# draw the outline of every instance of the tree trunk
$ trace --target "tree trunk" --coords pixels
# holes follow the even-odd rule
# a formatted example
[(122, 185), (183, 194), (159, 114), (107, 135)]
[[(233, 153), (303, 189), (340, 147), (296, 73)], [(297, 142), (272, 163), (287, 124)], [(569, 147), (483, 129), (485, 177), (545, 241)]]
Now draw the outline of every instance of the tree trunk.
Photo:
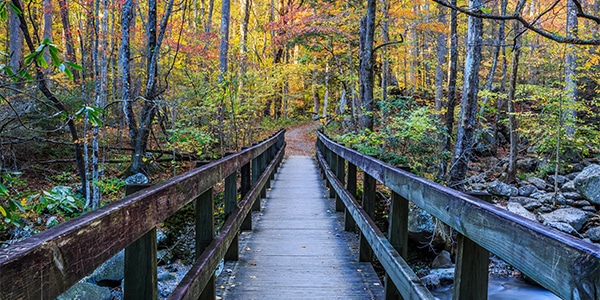
[(329, 96), (329, 66), (327, 63), (325, 73), (325, 78), (324, 87), (325, 85), (324, 100), (323, 107), (322, 118), (326, 118), (327, 116), (327, 111)]
[[(482, 19), (470, 16), (468, 18), (467, 49), (464, 74), (463, 93), (461, 101), (460, 116), (455, 147), (450, 174), (449, 186), (461, 190), (464, 188), (464, 183), (472, 150), (473, 140), (476, 123), (477, 100), (479, 79), (478, 74), (480, 65), (482, 41), (483, 25)], [(468, 8), (472, 11), (479, 11), (483, 5), (482, 0), (471, 0)]]
[[(43, 29), (43, 39), (46, 40), (52, 41), (52, 21), (53, 13), (52, 8), (53, 8), (52, 4), (52, 0), (43, 0), (43, 18), (44, 22)], [(44, 58), (48, 63), (51, 59), (50, 54), (47, 48), (44, 52)], [(49, 62), (49, 67), (45, 71), (48, 75), (51, 70), (51, 64)]]
[(246, 79), (247, 65), (247, 41), (248, 27), (250, 15), (250, 9), (252, 4), (252, 0), (241, 0), (241, 7), (242, 21), (240, 24), (240, 63), (239, 74), (238, 93), (240, 100), (240, 104), (243, 103), (243, 89), (244, 83)]
[[(60, 8), (61, 20), (63, 27), (65, 42), (66, 57), (71, 63), (76, 63), (76, 58), (73, 40), (70, 22), (69, 21), (69, 9), (67, 0), (58, 0)], [(73, 76), (73, 83), (78, 84), (80, 80), (79, 75), (79, 70), (72, 70)]]
[[(453, 133), (454, 121), (454, 115), (456, 103), (456, 88), (458, 64), (458, 51), (457, 20), (457, 14), (456, 10), (450, 10), (450, 55), (448, 75), (448, 99), (445, 117), (445, 123), (447, 132), (446, 136), (445, 147), (446, 150), (451, 151), (452, 146), (452, 142), (451, 138)], [(452, 0), (452, 5), (456, 5), (456, 0)]]
[(230, 0), (222, 0), (221, 21), (220, 34), (219, 61), (219, 68), (220, 72), (219, 77), (219, 82), (223, 85), (226, 74), (228, 70), (228, 61), (229, 39), (230, 11)]
[[(387, 46), (385, 46), (381, 49), (382, 53), (382, 64), (381, 73), (382, 101), (383, 103), (387, 103), (387, 90), (390, 83), (390, 78), (391, 76), (389, 64), (389, 58), (387, 52)], [(382, 19), (381, 26), (382, 44), (388, 43), (390, 39), (389, 36), (389, 0), (381, 0), (382, 8), (381, 7), (383, 17)]]
[[(16, 74), (23, 66), (24, 55), (23, 32), (21, 29), (20, 19), (18, 15), (12, 10), (14, 9), (6, 8), (9, 12), (9, 49), (10, 53), (9, 65), (12, 71)], [(22, 88), (22, 82), (18, 82), (15, 84), (15, 88), (20, 89)]]
[(314, 117), (318, 117), (320, 106), (320, 101), (318, 93), (318, 87), (317, 83), (318, 69), (316, 63), (316, 56), (313, 60), (314, 67), (312, 71), (311, 93), (312, 94), (313, 104), (313, 115)]
[(515, 21), (514, 24), (515, 39), (514, 43), (512, 63), (511, 72), (512, 72), (510, 82), (507, 104), (508, 104), (508, 113), (510, 134), (510, 146), (509, 163), (507, 171), (506, 183), (512, 183), (516, 181), (517, 169), (516, 163), (518, 154), (518, 130), (516, 122), (514, 105), (516, 88), (518, 75), (518, 69), (521, 44), (521, 30), (519, 21)]
[[(573, 106), (576, 101), (577, 95), (577, 82), (576, 78), (577, 58), (576, 47), (570, 43), (567, 47), (565, 59), (565, 93), (569, 101), (568, 107), (564, 114), (565, 118), (564, 118), (566, 126), (566, 132), (568, 136), (572, 136), (575, 132), (575, 126), (577, 113)], [(575, 0), (567, 0), (567, 23), (566, 28), (568, 37), (576, 38), (578, 34), (578, 23), (576, 7), (574, 1)]]
[(367, 11), (366, 16), (361, 19), (361, 50), (359, 54), (360, 60), (359, 78), (362, 113), (360, 120), (361, 128), (366, 129), (373, 130), (373, 97), (374, 81), (373, 58), (373, 50), (374, 34), (376, 11), (376, 0), (368, 0)]
[[(443, 66), (446, 64), (446, 56), (448, 55), (448, 51), (446, 43), (447, 39), (447, 35), (440, 31), (437, 35), (436, 67), (435, 74), (435, 102), (436, 110), (439, 114), (440, 124), (442, 123), (442, 119), (443, 117), (441, 112), (443, 107), (444, 74)], [(442, 24), (446, 25), (446, 14), (447, 9), (440, 5), (438, 5), (439, 10), (438, 21)]]

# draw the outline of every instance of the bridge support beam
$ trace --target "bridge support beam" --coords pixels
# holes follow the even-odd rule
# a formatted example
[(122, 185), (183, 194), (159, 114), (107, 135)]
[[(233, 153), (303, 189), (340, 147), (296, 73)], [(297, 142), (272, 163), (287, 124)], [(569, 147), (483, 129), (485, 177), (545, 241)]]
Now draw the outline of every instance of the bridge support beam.
[[(124, 299), (158, 299), (157, 260), (157, 250), (156, 227), (152, 229), (130, 245), (125, 250), (124, 273)], [(130, 185), (126, 187), (126, 194), (130, 195), (151, 185)]]
[[(356, 200), (357, 196), (357, 169), (356, 165), (352, 164), (353, 163), (348, 162), (347, 186), (348, 191)], [(348, 209), (345, 207), (344, 224), (344, 229), (347, 231), (354, 231), (356, 228), (356, 223), (353, 218)]]
[[(395, 192), (392, 192), (389, 216), (388, 239), (390, 243), (402, 257), (405, 261), (407, 257), (408, 239), (408, 222), (409, 204), (408, 200), (399, 195)], [(402, 299), (402, 298), (397, 288), (386, 273), (385, 280), (385, 299)]]
[[(363, 208), (372, 220), (374, 218), (376, 198), (376, 180), (371, 176), (365, 172), (363, 175), (364, 179), (363, 188), (363, 195), (362, 204)], [(361, 232), (360, 236), (359, 255), (359, 261), (364, 262), (368, 262), (372, 261), (373, 257), (373, 251), (371, 247)]]
[[(336, 168), (335, 173), (340, 182), (341, 182), (343, 186), (345, 182), (345, 161), (342, 156), (336, 155), (337, 159), (337, 163), (336, 161), (335, 166)], [(344, 211), (345, 206), (341, 198), (336, 194), (336, 196), (335, 207), (336, 211)]]
[[(251, 170), (250, 162), (242, 166), (240, 173), (241, 173), (241, 185), (240, 189), (241, 197), (239, 198), (243, 199), (250, 190), (252, 185)], [(252, 230), (252, 213), (251, 211), (246, 217), (239, 230), (244, 230), (248, 231)], [(259, 200), (256, 201), (260, 202)]]
[[(227, 176), (225, 180), (224, 193), (225, 215), (226, 220), (237, 208), (237, 172), (234, 171), (233, 173)], [(236, 234), (224, 258), (225, 260), (232, 261), (237, 261), (239, 256), (238, 234)]]
[[(195, 200), (196, 210), (196, 222), (195, 226), (196, 230), (196, 244), (195, 259), (199, 258), (204, 250), (210, 245), (214, 238), (214, 215), (213, 192), (213, 188), (211, 188), (202, 194)], [(208, 281), (199, 298), (202, 300), (215, 299), (216, 293), (215, 279), (214, 276)]]

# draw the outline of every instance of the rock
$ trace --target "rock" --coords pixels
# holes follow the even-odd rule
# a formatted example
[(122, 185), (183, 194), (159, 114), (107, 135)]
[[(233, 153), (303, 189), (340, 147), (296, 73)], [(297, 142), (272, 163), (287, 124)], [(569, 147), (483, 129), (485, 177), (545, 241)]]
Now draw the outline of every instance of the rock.
[(592, 214), (583, 210), (575, 208), (562, 208), (554, 211), (550, 213), (540, 215), (541, 222), (545, 224), (555, 222), (565, 222), (571, 226), (577, 231), (581, 230), (583, 226), (587, 221)]
[(561, 186), (561, 191), (564, 192), (577, 192), (579, 191), (575, 188), (574, 181), (572, 180), (569, 181), (563, 184), (562, 188)]
[(600, 165), (592, 164), (584, 169), (574, 180), (574, 184), (583, 197), (595, 204), (600, 204)]
[(415, 241), (421, 245), (426, 244), (432, 241), (432, 237), (435, 231), (436, 223), (434, 219), (430, 214), (423, 210), (417, 207), (411, 207), (408, 218), (408, 232), (409, 238)]
[(439, 287), (440, 287), (440, 279), (438, 275), (431, 274), (420, 278), (421, 281), (426, 288), (430, 290), (433, 290)]
[(595, 212), (598, 210), (595, 207), (590, 205), (591, 206), (585, 206), (581, 208), (582, 210), (590, 212)]
[[(562, 194), (566, 199), (577, 200), (583, 199), (583, 198), (580, 193), (574, 192), (562, 192)], [(589, 202), (588, 203), (589, 205)]]
[(135, 185), (144, 184), (148, 184), (149, 180), (148, 179), (145, 175), (141, 173), (138, 173), (128, 177), (125, 179), (125, 183), (128, 185)]
[(536, 199), (527, 197), (522, 197), (516, 196), (518, 197), (511, 197), (508, 203), (512, 202), (519, 203), (524, 208), (528, 210), (529, 211), (531, 211), (538, 208), (542, 206), (542, 203)]
[(454, 267), (451, 268), (432, 269), (430, 272), (430, 275), (436, 276), (439, 278), (440, 284), (445, 285), (453, 284), (454, 280), (455, 271)]
[(542, 196), (546, 195), (546, 193), (542, 191), (537, 191), (539, 192), (536, 192), (530, 195), (529, 197), (536, 199), (540, 199)]
[(497, 180), (495, 180), (495, 181), (489, 184), (487, 188), (488, 192), (494, 195), (496, 195), (508, 197), (517, 196), (518, 194), (518, 189), (514, 186), (503, 183)]
[(167, 241), (168, 236), (167, 235), (164, 231), (161, 230), (157, 230), (156, 232), (157, 240), (157, 246), (160, 247), (164, 245)]
[(157, 251), (157, 258), (159, 265), (167, 264), (171, 262), (173, 259), (173, 252), (168, 249), (162, 249)]
[(530, 177), (532, 178), (528, 178), (527, 181), (528, 182), (535, 186), (537, 189), (541, 190), (545, 190), (547, 183), (543, 179), (535, 177)]
[(534, 172), (537, 170), (539, 163), (539, 159), (531, 157), (526, 157), (528, 158), (518, 159), (516, 163), (518, 169), (523, 171), (526, 172)]
[(583, 207), (587, 206), (591, 206), (591, 205), (588, 201), (584, 200), (578, 200), (580, 201), (576, 201), (573, 206), (580, 208)]
[(582, 237), (570, 224), (563, 222), (545, 222), (544, 225), (554, 228), (558, 230), (572, 235), (578, 237)]
[(554, 211), (555, 208), (554, 207), (547, 204), (543, 204), (542, 207), (538, 208), (538, 211), (542, 213), (549, 213), (553, 211)]
[(97, 283), (103, 281), (121, 281), (124, 277), (124, 249), (117, 254), (108, 260), (94, 271), (90, 276), (90, 282)]
[(478, 132), (475, 137), (475, 142), (473, 147), (473, 151), (480, 157), (485, 157), (493, 155), (492, 150), (492, 145), (496, 143), (494, 137), (494, 132), (491, 128), (487, 128)]
[(451, 268), (455, 266), (452, 262), (449, 251), (443, 250), (436, 256), (431, 265), (431, 268), (434, 269), (447, 268)]
[(530, 184), (522, 186), (518, 189), (518, 195), (527, 197), (535, 193), (536, 192), (538, 192), (538, 189), (533, 185), (528, 185)]
[(542, 203), (553, 205), (565, 205), (566, 203), (566, 199), (562, 194), (558, 193), (559, 194), (551, 193), (547, 193), (543, 195), (537, 199)]
[(600, 242), (600, 225), (599, 227), (595, 227), (590, 229), (585, 232), (585, 236), (587, 236), (592, 242), (596, 243)]
[(572, 173), (567, 174), (566, 177), (567, 179), (571, 181), (575, 179), (578, 174), (582, 171), (584, 167), (580, 164), (576, 164), (571, 170)]
[(528, 219), (533, 220), (535, 221), (536, 219), (535, 215), (529, 211), (525, 209), (522, 205), (516, 202), (509, 202), (507, 206), (507, 210), (515, 214)]
[(56, 298), (58, 300), (84, 299), (89, 300), (111, 300), (111, 292), (109, 288), (105, 287), (98, 286), (94, 284), (87, 282), (79, 282), (74, 285), (68, 290), (64, 293)]
[(552, 186), (553, 185), (556, 183), (557, 183), (559, 187), (560, 187), (569, 180), (564, 176), (560, 175), (554, 176), (556, 175), (551, 175), (549, 177), (548, 175), (548, 180)]

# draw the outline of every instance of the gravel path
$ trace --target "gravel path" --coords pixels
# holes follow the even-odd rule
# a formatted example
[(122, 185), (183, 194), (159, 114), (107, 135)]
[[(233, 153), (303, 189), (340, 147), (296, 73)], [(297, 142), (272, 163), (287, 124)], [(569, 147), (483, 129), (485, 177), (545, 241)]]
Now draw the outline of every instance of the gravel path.
[(314, 155), (316, 138), (316, 134), (315, 132), (319, 124), (319, 121), (311, 121), (311, 122), (302, 124), (291, 128), (288, 128), (285, 134), (285, 139), (287, 144), (285, 152), (287, 156), (310, 156)]

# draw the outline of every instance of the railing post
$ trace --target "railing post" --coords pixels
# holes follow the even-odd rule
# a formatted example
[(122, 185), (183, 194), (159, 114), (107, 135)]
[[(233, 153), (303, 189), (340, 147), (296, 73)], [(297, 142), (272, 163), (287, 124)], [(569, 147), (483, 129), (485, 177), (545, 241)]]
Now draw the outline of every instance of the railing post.
[[(257, 183), (258, 179), (260, 176), (260, 164), (259, 166), (260, 160), (260, 156), (258, 156), (253, 159), (252, 158), (251, 167), (251, 185), (255, 185)], [(252, 207), (252, 211), (261, 211), (260, 198), (255, 201), (255, 202)]]
[[(224, 206), (225, 220), (237, 209), (237, 172), (235, 171), (229, 175), (225, 178), (224, 195)], [(233, 240), (224, 258), (226, 260), (234, 261), (238, 260), (239, 251), (238, 246), (238, 236), (236, 233), (236, 236)]]
[[(370, 218), (374, 219), (376, 196), (376, 180), (371, 176), (364, 171), (363, 195), (362, 204), (363, 208)], [(373, 257), (373, 252), (369, 244), (366, 240), (364, 236), (361, 231), (360, 238), (359, 261), (366, 262), (370, 262)]]
[[(259, 177), (261, 176), (266, 169), (267, 163), (267, 159), (266, 158), (268, 150), (264, 152), (259, 156), (259, 165), (260, 173)], [(270, 189), (270, 181), (268, 178), (267, 181), (265, 185), (261, 191), (261, 198), (266, 198), (266, 192), (269, 187)]]
[[(392, 192), (389, 216), (388, 238), (393, 247), (396, 249), (403, 259), (407, 259), (408, 223), (409, 205), (408, 200), (401, 196), (395, 192)], [(386, 273), (385, 280), (385, 299), (402, 299), (402, 298), (394, 283), (390, 279)]]
[[(242, 200), (251, 189), (252, 182), (251, 173), (251, 163), (247, 163), (241, 167), (241, 181), (240, 194)], [(250, 211), (244, 220), (239, 230), (252, 230), (252, 212)]]
[[(347, 185), (346, 187), (349, 193), (356, 199), (357, 197), (357, 167), (348, 160), (348, 168)], [(356, 224), (352, 216), (347, 208), (345, 210), (344, 223), (344, 227), (346, 231), (355, 231)]]
[[(157, 263), (157, 251), (156, 228), (153, 228), (125, 249), (124, 272), (124, 299), (158, 299)], [(150, 185), (127, 185), (125, 194), (130, 195), (149, 186)]]
[[(458, 234), (458, 243), (455, 273), (455, 284), (453, 296), (453, 300), (465, 299), (482, 300), (487, 299), (488, 295), (489, 259), (489, 251), (461, 234)], [(488, 199), (487, 194), (475, 194), (474, 196), (484, 200)]]
[[(338, 155), (334, 152), (330, 150), (329, 152), (330, 154), (329, 160), (328, 162), (330, 170), (334, 173), (334, 175), (338, 176), (337, 173), (338, 170), (337, 165), (337, 159)], [(337, 209), (337, 204), (338, 198), (332, 184), (330, 182), (329, 187), (329, 197), (332, 198), (336, 198), (336, 211)]]
[[(342, 184), (343, 187), (345, 183), (345, 159), (341, 156), (336, 154), (337, 158), (336, 167), (337, 169), (335, 173), (336, 173), (338, 179)], [(345, 206), (341, 198), (336, 194), (336, 197), (335, 206), (336, 211), (344, 211)]]
[[(214, 240), (214, 216), (213, 193), (213, 189), (211, 188), (195, 199), (195, 229), (196, 233), (195, 246), (195, 259), (199, 258), (204, 250)], [(216, 293), (215, 279), (214, 276), (207, 284), (199, 298), (202, 300), (215, 299)]]

